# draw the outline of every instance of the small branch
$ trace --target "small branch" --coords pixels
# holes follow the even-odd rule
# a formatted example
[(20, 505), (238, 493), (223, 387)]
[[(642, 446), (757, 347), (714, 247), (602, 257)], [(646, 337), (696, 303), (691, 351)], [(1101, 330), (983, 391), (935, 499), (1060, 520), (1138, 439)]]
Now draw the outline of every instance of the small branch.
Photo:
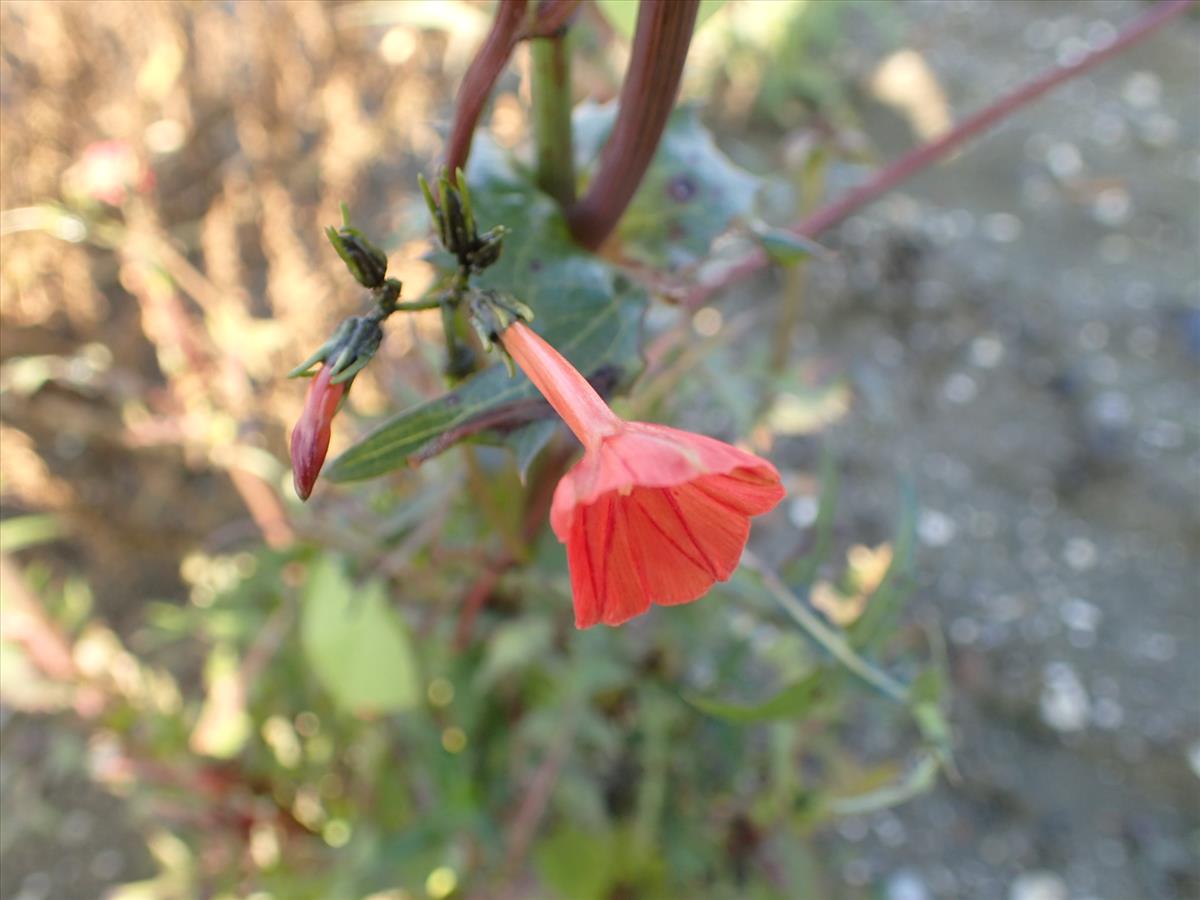
[(596, 251), (608, 238), (636, 192), (657, 148), (676, 98), (698, 10), (698, 0), (642, 0), (638, 8), (638, 16), (630, 63), (622, 88), (617, 116), (612, 132), (601, 153), (598, 165), (585, 196), (568, 211), (568, 223), (575, 239), (585, 248)]
[[(561, 726), (552, 746), (527, 785), (526, 792), (507, 829), (509, 837), (506, 853), (505, 871), (501, 882), (509, 886), (515, 881), (521, 870), (545, 813), (563, 767), (569, 758), (578, 723), (576, 716), (570, 715)], [(510, 892), (501, 892), (500, 897), (510, 896)]]
[(474, 581), (462, 600), (456, 627), (454, 647), (460, 653), (470, 645), (475, 621), (502, 577), (516, 565), (516, 559), (506, 555), (492, 561)]
[(421, 300), (407, 301), (399, 301), (391, 305), (390, 312), (411, 312), (436, 309), (442, 306), (442, 299), (440, 296), (434, 298)]
[(897, 703), (907, 705), (910, 699), (908, 688), (858, 654), (843, 637), (827, 625), (801, 601), (791, 591), (777, 575), (752, 553), (746, 552), (743, 557), (743, 564), (759, 575), (765, 587), (790, 616), (806, 633), (849, 671)]
[(565, 208), (575, 201), (575, 180), (572, 139), (570, 54), (566, 44), (566, 35), (562, 33), (530, 41), (534, 130), (537, 153), (537, 184), (543, 191), (553, 197)]
[(528, 0), (501, 0), (497, 7), (491, 30), (465, 74), (456, 98), (455, 116), (446, 150), (445, 165), (450, 174), (465, 166), (474, 133), (486, 102), (520, 37)]
[[(1197, 0), (1163, 0), (1123, 31), (1108, 45), (1085, 56), (1073, 64), (1052, 69), (1001, 98), (961, 123), (943, 136), (908, 153), (878, 172), (864, 184), (804, 219), (791, 229), (799, 235), (812, 237), (840, 223), (857, 211), (873, 202), (896, 186), (952, 152), (965, 143), (1052, 89), (1118, 54), (1149, 36), (1191, 7)], [(697, 285), (689, 294), (684, 304), (689, 308), (701, 306), (719, 291), (767, 267), (770, 259), (761, 248), (756, 248), (712, 282)]]

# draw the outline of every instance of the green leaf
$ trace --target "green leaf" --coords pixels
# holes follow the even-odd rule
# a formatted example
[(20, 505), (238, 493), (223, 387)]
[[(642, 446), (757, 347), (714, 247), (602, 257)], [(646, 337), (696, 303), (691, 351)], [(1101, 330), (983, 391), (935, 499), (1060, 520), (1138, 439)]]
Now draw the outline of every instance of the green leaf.
[(482, 692), (509, 674), (521, 670), (542, 660), (548, 655), (553, 630), (551, 622), (545, 619), (520, 619), (497, 628), (488, 641), (487, 653), (475, 679), (476, 688)]
[(932, 789), (935, 784), (940, 767), (938, 757), (927, 752), (911, 769), (896, 781), (874, 790), (845, 797), (834, 797), (827, 801), (828, 809), (837, 816), (863, 815), (896, 806)]
[(509, 441), (514, 451), (519, 476), (524, 483), (533, 461), (554, 435), (558, 427), (558, 423), (552, 419), (543, 419), (525, 426), (514, 432)]
[(780, 265), (792, 265), (809, 257), (828, 258), (833, 255), (828, 249), (814, 240), (787, 229), (762, 225), (751, 230), (755, 238), (773, 262)]
[[(478, 139), (468, 174), (474, 210), (482, 228), (502, 223), (512, 228), (499, 261), (475, 280), (476, 286), (510, 293), (535, 311), (532, 326), (580, 370), (607, 391), (626, 383), (640, 371), (639, 330), (646, 294), (610, 265), (575, 246), (555, 202), (539, 192), (526, 173), (517, 170), (495, 146)], [(554, 415), (524, 374), (512, 376), (498, 363), (468, 379), (453, 391), (404, 411), (385, 422), (327, 466), (326, 475), (336, 482), (369, 478), (435, 455), (460, 440), (487, 430), (505, 435), (527, 424)]]
[(356, 587), (333, 559), (324, 558), (315, 564), (304, 595), (301, 622), (302, 645), (313, 673), (339, 706), (353, 713), (384, 713), (412, 708), (418, 701), (418, 676), (413, 651), (406, 629), (387, 603), (382, 582), (374, 581)]
[[(617, 230), (625, 256), (656, 268), (678, 268), (706, 257), (714, 239), (726, 231), (736, 218), (749, 215), (762, 180), (735, 165), (719, 149), (694, 108), (684, 107), (673, 111), (652, 164), (632, 202), (623, 215)], [(577, 166), (582, 171), (595, 161), (615, 121), (616, 103), (599, 106), (588, 102), (577, 107), (573, 118)]]
[(535, 861), (540, 876), (559, 897), (586, 900), (605, 897), (614, 880), (611, 846), (613, 842), (610, 834), (603, 832), (598, 833), (565, 826), (540, 842), (534, 853)]
[(684, 697), (688, 702), (707, 715), (737, 724), (749, 724), (785, 718), (796, 718), (808, 713), (821, 698), (823, 682), (822, 673), (817, 671), (784, 688), (768, 700), (755, 704), (743, 705), (695, 695)]

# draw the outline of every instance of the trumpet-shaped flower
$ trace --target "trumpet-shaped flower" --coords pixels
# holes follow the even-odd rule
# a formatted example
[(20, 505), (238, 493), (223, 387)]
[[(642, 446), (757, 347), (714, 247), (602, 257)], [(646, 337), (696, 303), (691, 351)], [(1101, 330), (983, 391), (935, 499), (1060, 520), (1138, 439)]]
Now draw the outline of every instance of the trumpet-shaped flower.
[(307, 393), (303, 411), (291, 434), (290, 445), (294, 488), (301, 500), (308, 500), (326, 457), (331, 436), (331, 422), (350, 382), (332, 383), (333, 371), (330, 365), (323, 365), (312, 378)]
[(584, 445), (584, 457), (560, 480), (553, 498), (550, 523), (558, 540), (566, 544), (577, 626), (582, 629), (598, 623), (617, 625), (648, 610), (651, 604), (677, 605), (700, 598), (715, 582), (727, 580), (737, 566), (749, 534), (751, 517), (771, 510), (785, 495), (778, 472), (772, 464), (750, 453), (708, 437), (660, 425), (624, 421), (614, 413), (577, 370), (525, 324), (517, 320), (498, 336), (503, 346)]

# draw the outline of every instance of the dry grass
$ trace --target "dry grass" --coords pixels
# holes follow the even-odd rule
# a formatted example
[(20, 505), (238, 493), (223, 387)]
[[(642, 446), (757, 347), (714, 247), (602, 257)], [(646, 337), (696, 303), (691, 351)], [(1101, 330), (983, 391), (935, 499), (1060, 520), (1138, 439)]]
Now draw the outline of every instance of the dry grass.
[[(270, 539), (287, 537), (282, 502), (286, 433), (302, 402), (302, 386), (280, 378), (358, 304), (356, 290), (322, 236), (321, 226), (338, 221), (341, 202), (392, 251), (391, 268), (414, 297), (426, 280), (424, 221), (410, 201), (414, 174), (440, 147), (438, 128), (465, 58), (463, 33), (452, 36), (405, 21), (418, 6), (328, 5), (308, 2), (255, 4), (10, 2), (0, 6), (4, 127), (0, 132), (0, 205), (6, 211), (0, 296), (3, 336), (3, 499), (7, 510), (47, 510), (59, 514), (78, 536), (94, 573), (118, 595), (131, 591), (142, 576), (170, 577), (185, 548), (202, 540), (233, 541), (248, 534), (245, 507)], [(351, 400), (361, 410), (378, 413), (395, 399), (385, 384), (436, 386), (412, 344), (414, 330), (397, 328)], [(88, 199), (81, 159), (99, 141), (122, 141), (154, 176), (149, 189), (136, 177), (119, 207)], [(484, 10), (461, 9), (468, 45)], [(33, 211), (50, 204), (68, 218)]]

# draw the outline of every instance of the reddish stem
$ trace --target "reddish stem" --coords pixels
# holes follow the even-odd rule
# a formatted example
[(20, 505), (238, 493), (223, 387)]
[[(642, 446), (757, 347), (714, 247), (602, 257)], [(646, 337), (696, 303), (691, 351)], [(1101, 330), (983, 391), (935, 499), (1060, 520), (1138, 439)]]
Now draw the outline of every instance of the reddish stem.
[(497, 7), (491, 30), (465, 74), (457, 95), (454, 120), (446, 150), (446, 168), (452, 173), (459, 168), (465, 167), (475, 129), (490, 94), (521, 36), (528, 0), (502, 0)]
[[(1142, 40), (1187, 10), (1197, 0), (1163, 0), (1123, 31), (1108, 45), (1089, 54), (1072, 64), (1052, 69), (1006, 95), (967, 119), (938, 139), (914, 149), (878, 172), (865, 183), (834, 202), (823, 207), (790, 229), (801, 236), (812, 237), (841, 222), (863, 207), (868, 205), (900, 183), (947, 155), (964, 143), (1057, 86), (1103, 62)], [(685, 305), (692, 308), (702, 305), (722, 289), (767, 267), (770, 259), (762, 248), (755, 248), (713, 282), (697, 285), (687, 297)]]
[(617, 116), (612, 132), (601, 153), (597, 168), (585, 196), (567, 212), (568, 223), (575, 239), (584, 247), (593, 250), (599, 248), (611, 233), (631, 200), (648, 167), (660, 140), (676, 98), (698, 10), (699, 0), (641, 0), (630, 62), (623, 84)]

